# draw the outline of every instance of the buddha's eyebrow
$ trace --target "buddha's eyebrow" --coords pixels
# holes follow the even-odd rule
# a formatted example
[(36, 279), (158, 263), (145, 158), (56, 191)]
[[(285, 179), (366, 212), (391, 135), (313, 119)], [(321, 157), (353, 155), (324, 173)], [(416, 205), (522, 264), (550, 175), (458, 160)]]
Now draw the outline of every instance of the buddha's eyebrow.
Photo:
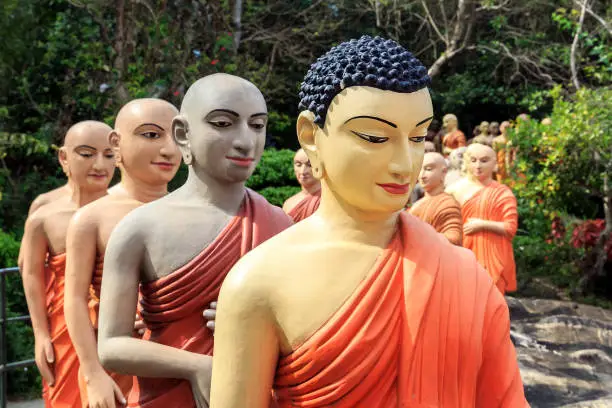
[(378, 117), (365, 115), (363, 116), (359, 116), (353, 117), (344, 122), (344, 124), (348, 123), (350, 121), (357, 119), (364, 118), (376, 120), (386, 124), (394, 128), (397, 128), (397, 125), (392, 122), (386, 120)]
[(414, 126), (417, 127), (423, 124), (432, 119), (433, 119), (433, 116), (431, 116), (419, 122)]

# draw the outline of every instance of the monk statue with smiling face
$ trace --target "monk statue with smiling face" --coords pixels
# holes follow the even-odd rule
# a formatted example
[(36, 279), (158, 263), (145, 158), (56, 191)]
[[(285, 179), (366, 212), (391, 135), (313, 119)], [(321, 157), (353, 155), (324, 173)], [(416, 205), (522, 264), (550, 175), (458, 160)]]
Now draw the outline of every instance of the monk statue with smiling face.
[[(172, 121), (172, 134), (189, 169), (188, 179), (182, 187), (162, 198), (139, 207), (122, 219), (112, 232), (106, 248), (100, 304), (98, 352), (102, 365), (110, 371), (137, 376), (128, 400), (129, 407), (163, 408), (172, 407), (191, 408), (207, 406), (213, 345), (212, 333), (203, 323), (202, 313), (217, 296), (225, 276), (241, 256), (291, 224), (291, 220), (280, 208), (272, 206), (261, 196), (245, 187), (245, 182), (253, 172), (263, 153), (268, 116), (265, 100), (257, 87), (245, 79), (225, 74), (214, 74), (196, 81), (186, 93), (178, 116)], [(142, 339), (132, 337), (134, 314), (140, 289), (139, 311), (147, 328)]]
[(458, 148), (466, 145), (466, 139), (464, 133), (458, 129), (458, 120), (455, 114), (446, 114), (443, 118), (443, 127), (445, 131), (442, 141), (442, 151), (445, 156), (447, 156), (454, 150)]
[(301, 191), (296, 194), (285, 201), (283, 205), (283, 209), (296, 223), (311, 215), (318, 208), (320, 201), (320, 194), (321, 186), (320, 181), (313, 176), (310, 162), (306, 154), (303, 149), (299, 149), (294, 156), (294, 170), (296, 178), (301, 187)]
[(218, 303), (210, 408), (269, 408), (272, 398), (279, 407), (527, 407), (515, 353), (509, 334), (509, 313), (505, 301), (471, 252), (454, 245), (420, 220), (402, 211), (420, 172), (424, 151), (424, 139), (433, 114), (427, 70), (414, 56), (392, 40), (366, 36), (337, 45), (311, 65), (300, 90), (300, 113), (297, 123), (298, 138), (311, 163), (314, 176), (321, 181), (321, 204), (315, 213), (251, 251), (235, 265), (223, 283)]

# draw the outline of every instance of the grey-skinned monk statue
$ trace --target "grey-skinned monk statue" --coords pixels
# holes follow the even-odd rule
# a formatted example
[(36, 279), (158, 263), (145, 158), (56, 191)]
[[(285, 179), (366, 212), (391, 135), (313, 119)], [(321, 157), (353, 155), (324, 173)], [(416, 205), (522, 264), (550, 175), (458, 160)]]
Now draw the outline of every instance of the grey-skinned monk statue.
[[(164, 197), (133, 210), (113, 230), (106, 249), (100, 305), (98, 352), (102, 365), (110, 371), (137, 376), (127, 401), (130, 407), (162, 408), (173, 407), (207, 407), (210, 382), (210, 369), (213, 341), (212, 332), (205, 326), (202, 313), (211, 301), (216, 300), (224, 277), (241, 256), (291, 224), (291, 220), (280, 208), (272, 206), (261, 196), (245, 187), (245, 182), (253, 172), (263, 153), (268, 115), (265, 100), (255, 85), (239, 77), (223, 74), (214, 74), (196, 81), (186, 93), (178, 116), (172, 121), (172, 134), (189, 169), (188, 179), (183, 186)], [(141, 295), (139, 310), (147, 329), (142, 339), (132, 338), (133, 313), (138, 301), (139, 287)]]
[(210, 408), (269, 408), (272, 398), (279, 407), (527, 407), (510, 330), (508, 308), (501, 294), (470, 251), (454, 245), (420, 220), (403, 211), (420, 172), (427, 128), (433, 117), (427, 70), (412, 54), (393, 41), (366, 36), (337, 45), (311, 65), (301, 88), (297, 133), (300, 144), (309, 157), (315, 177), (321, 180), (321, 202), (318, 211), (254, 249), (236, 264), (223, 283), (218, 302)]

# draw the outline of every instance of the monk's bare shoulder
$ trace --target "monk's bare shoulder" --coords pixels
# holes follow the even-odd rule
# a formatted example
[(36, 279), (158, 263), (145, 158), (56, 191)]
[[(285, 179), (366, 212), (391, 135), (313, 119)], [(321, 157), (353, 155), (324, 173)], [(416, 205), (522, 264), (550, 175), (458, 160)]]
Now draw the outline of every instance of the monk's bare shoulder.
[(300, 192), (299, 192), (294, 195), (288, 198), (284, 203), (282, 207), (283, 211), (288, 212), (300, 202), (302, 197)]

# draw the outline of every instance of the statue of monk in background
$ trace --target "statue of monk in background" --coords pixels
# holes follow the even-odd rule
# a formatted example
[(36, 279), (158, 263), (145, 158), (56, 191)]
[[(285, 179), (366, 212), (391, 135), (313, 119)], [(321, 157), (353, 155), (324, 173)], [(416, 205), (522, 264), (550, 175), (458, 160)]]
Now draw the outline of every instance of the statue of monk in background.
[(171, 124), (178, 111), (172, 104), (160, 99), (135, 99), (123, 106), (116, 116), (114, 129), (109, 135), (121, 173), (120, 187), (116, 194), (108, 195), (80, 209), (73, 218), (68, 229), (66, 274), (65, 307), (66, 322), (74, 345), (79, 357), (81, 374), (79, 378), (83, 407), (115, 407), (115, 401), (124, 403), (133, 383), (133, 377), (106, 372), (99, 361), (97, 351), (97, 337), (100, 291), (103, 275), (104, 255), (111, 232), (120, 220), (135, 208), (166, 195), (168, 182), (174, 177), (180, 165), (181, 155), (171, 133)]
[(306, 154), (303, 149), (299, 149), (294, 156), (294, 172), (297, 180), (301, 187), (301, 191), (286, 200), (283, 206), (283, 210), (292, 218), (294, 222), (298, 222), (311, 215), (315, 212), (319, 205), (320, 199), (320, 190), (321, 188), (320, 181), (313, 176), (310, 162)]
[(497, 170), (495, 173), (496, 180), (501, 183), (508, 178), (510, 165), (510, 151), (508, 148), (508, 143), (507, 132), (510, 126), (510, 122), (504, 121), (500, 126), (500, 135), (493, 139), (492, 147), (496, 151), (497, 161)]
[[(115, 158), (107, 137), (111, 128), (102, 122), (84, 121), (73, 125), (67, 132), (64, 143), (59, 152), (60, 161), (69, 178), (71, 194), (57, 199), (41, 207), (27, 219), (24, 236), (23, 283), (35, 337), (35, 360), (43, 379), (49, 386), (45, 401), (45, 406), (79, 408), (81, 404), (77, 378), (79, 367), (78, 359), (67, 330), (64, 315), (64, 279), (66, 256), (66, 237), (69, 221), (77, 209), (105, 195), (114, 172)], [(50, 304), (47, 304), (46, 290), (47, 276), (52, 276), (53, 294)]]
[(450, 187), (450, 191), (462, 206), (463, 228), (463, 246), (473, 251), (477, 259), (489, 274), (502, 294), (517, 289), (516, 270), (513, 252), (512, 241), (517, 230), (518, 222), (517, 201), (510, 188), (493, 180), (493, 176), (496, 166), (496, 155), (491, 147), (479, 144), (473, 144), (468, 147), (465, 154), (465, 160), (468, 177)]
[(464, 177), (463, 164), (463, 156), (467, 147), (462, 147), (452, 151), (448, 158), (448, 170), (445, 177), (444, 181), (445, 187), (448, 187), (459, 180)]
[(445, 130), (445, 134), (442, 140), (442, 151), (444, 156), (448, 156), (451, 152), (453, 150), (466, 145), (466, 139), (464, 133), (458, 129), (458, 121), (457, 117), (453, 114), (446, 114), (443, 118), (443, 126)]
[(483, 144), (488, 146), (492, 146), (493, 136), (489, 132), (490, 123), (486, 121), (482, 121), (479, 126), (479, 134), (470, 141), (470, 143), (476, 143)]
[(366, 36), (337, 45), (312, 65), (301, 87), (297, 135), (311, 162), (314, 176), (321, 180), (321, 203), (318, 211), (250, 252), (237, 263), (224, 281), (218, 303), (210, 408), (269, 408), (273, 392), (275, 403), (281, 407), (309, 406), (314, 407), (527, 407), (514, 349), (509, 334), (509, 311), (503, 298), (471, 252), (452, 244), (426, 224), (403, 211), (422, 166), (425, 134), (433, 113), (426, 68), (410, 53), (393, 41)]
[(500, 135), (500, 124), (497, 122), (494, 121), (489, 124), (488, 132), (491, 137), (494, 138)]
[(453, 197), (444, 191), (444, 180), (447, 173), (447, 165), (445, 159), (441, 154), (433, 152), (431, 153), (425, 153), (422, 168), (419, 177), (419, 184), (422, 186), (425, 193), (424, 197), (416, 202), (410, 209), (410, 213), (427, 223), (433, 226), (435, 230), (445, 236), (452, 244), (461, 246), (462, 240), (462, 228), (461, 207)]
[[(292, 220), (279, 208), (272, 206), (261, 196), (245, 187), (245, 182), (252, 174), (263, 153), (268, 116), (265, 100), (257, 87), (245, 79), (225, 74), (213, 74), (196, 81), (188, 90), (182, 103), (180, 113), (172, 123), (173, 136), (189, 169), (186, 184), (164, 197), (135, 209), (122, 219), (112, 232), (106, 248), (100, 305), (98, 351), (101, 363), (109, 371), (138, 376), (128, 399), (129, 407), (163, 408), (172, 407), (191, 408), (207, 406), (213, 345), (212, 332), (205, 326), (202, 313), (217, 296), (225, 276), (241, 256), (290, 225)], [(134, 311), (138, 302), (139, 286), (141, 294), (139, 311), (147, 328), (142, 339), (132, 337)]]

